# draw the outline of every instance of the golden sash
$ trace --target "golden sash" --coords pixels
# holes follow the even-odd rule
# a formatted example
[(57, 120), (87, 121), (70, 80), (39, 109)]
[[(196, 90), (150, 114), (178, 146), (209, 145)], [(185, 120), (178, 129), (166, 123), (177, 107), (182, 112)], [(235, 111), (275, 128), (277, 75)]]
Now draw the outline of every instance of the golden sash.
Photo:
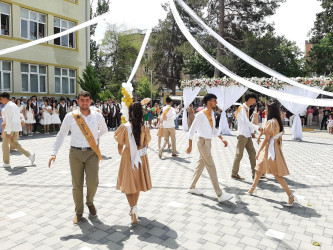
[(167, 108), (163, 113), (163, 120), (164, 120), (168, 112), (170, 111), (171, 107)]
[(103, 160), (102, 159), (102, 156), (99, 148), (96, 143), (95, 139), (91, 131), (86, 123), (83, 118), (79, 115), (78, 110), (77, 110), (76, 114), (72, 113), (75, 120), (81, 131), (85, 137), (89, 144), (91, 148), (96, 154), (98, 157), (99, 161)]
[(210, 112), (206, 109), (204, 110), (203, 111), (203, 112), (206, 116), (210, 124), (210, 125), (212, 128), (213, 130), (213, 123), (212, 116), (211, 112)]
[(247, 108), (245, 106), (241, 105), (240, 105), (237, 110), (235, 114), (236, 120), (238, 115), (238, 114), (244, 106), (245, 110), (246, 108), (247, 117), (249, 117), (249, 112)]

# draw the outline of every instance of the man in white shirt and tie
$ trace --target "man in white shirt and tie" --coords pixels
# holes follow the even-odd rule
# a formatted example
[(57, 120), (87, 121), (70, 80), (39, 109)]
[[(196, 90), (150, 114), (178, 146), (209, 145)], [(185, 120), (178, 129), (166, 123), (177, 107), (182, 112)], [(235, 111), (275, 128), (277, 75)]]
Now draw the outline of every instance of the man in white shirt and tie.
[(232, 173), (231, 178), (238, 180), (243, 180), (245, 179), (238, 174), (239, 170), (240, 162), (243, 156), (244, 149), (246, 149), (248, 153), (250, 161), (252, 173), (252, 178), (254, 178), (255, 172), (256, 160), (255, 155), (256, 157), (256, 152), (252, 140), (252, 136), (254, 139), (254, 131), (261, 131), (263, 129), (249, 121), (249, 111), (250, 107), (256, 103), (257, 98), (255, 94), (250, 92), (250, 93), (246, 94), (245, 98), (245, 102), (237, 110), (235, 115), (237, 119), (238, 127), (238, 135), (237, 137), (238, 141), (237, 146), (236, 153), (233, 165)]
[(167, 104), (163, 109), (162, 117), (163, 123), (164, 143), (162, 147), (159, 151), (159, 158), (162, 158), (162, 154), (164, 149), (168, 143), (169, 141), (169, 137), (171, 137), (172, 147), (172, 154), (173, 158), (178, 156), (176, 152), (176, 140), (175, 125), (176, 113), (175, 109), (171, 106), (172, 102), (171, 98), (167, 96), (166, 100), (166, 104)]
[[(94, 217), (97, 216), (97, 212), (93, 202), (94, 197), (96, 193), (99, 181), (98, 174), (99, 166), (99, 162), (101, 155), (98, 146), (99, 140), (108, 130), (103, 116), (98, 112), (90, 108), (92, 101), (90, 93), (86, 91), (81, 91), (78, 96), (77, 101), (80, 108), (81, 109), (68, 113), (65, 117), (53, 147), (53, 152), (49, 160), (49, 168), (54, 161), (55, 161), (57, 153), (69, 131), (71, 131), (71, 136), (69, 160), (72, 178), (73, 192), (73, 197), (75, 204), (75, 210), (76, 214), (73, 220), (73, 224), (79, 224), (84, 210), (83, 197), (84, 173), (86, 173), (86, 183), (87, 189), (86, 204), (88, 207), (90, 215)], [(79, 126), (79, 120), (84, 123), (87, 133), (83, 134), (81, 124)]]
[(195, 188), (196, 184), (204, 169), (206, 167), (208, 172), (215, 191), (217, 196), (218, 202), (221, 202), (232, 199), (232, 195), (228, 194), (223, 194), (219, 186), (217, 174), (215, 164), (211, 154), (211, 141), (213, 137), (219, 137), (226, 147), (228, 146), (228, 142), (223, 138), (219, 132), (215, 127), (214, 110), (217, 104), (217, 97), (213, 94), (207, 94), (203, 100), (207, 108), (196, 114), (195, 118), (189, 131), (189, 146), (186, 152), (188, 154), (190, 154), (192, 150), (192, 142), (194, 134), (197, 133), (199, 137), (199, 140), (197, 144), (200, 155), (198, 163), (193, 175), (190, 187), (188, 190), (188, 192), (193, 194), (202, 195), (202, 192)]
[(3, 131), (3, 135), (2, 133), (3, 139), (2, 143), (3, 159), (3, 167), (10, 167), (10, 152), (9, 145), (11, 145), (21, 153), (28, 157), (32, 165), (35, 160), (35, 154), (30, 153), (26, 150), (18, 143), (19, 133), (22, 129), (22, 125), (24, 125), (24, 117), (20, 113), (20, 111), (16, 104), (10, 101), (10, 96), (8, 92), (3, 92), (0, 96), (0, 100), (3, 105), (5, 105), (1, 112), (1, 116), (3, 117), (3, 125), (2, 123)]

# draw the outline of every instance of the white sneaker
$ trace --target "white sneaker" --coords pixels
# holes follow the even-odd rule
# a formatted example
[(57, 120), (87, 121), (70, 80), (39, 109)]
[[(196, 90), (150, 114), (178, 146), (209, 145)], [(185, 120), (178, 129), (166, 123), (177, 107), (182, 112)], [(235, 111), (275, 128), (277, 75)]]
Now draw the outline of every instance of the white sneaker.
[(226, 194), (222, 194), (222, 195), (218, 197), (218, 202), (221, 202), (229, 200), (232, 198), (233, 198), (233, 196), (229, 194), (225, 193)]
[(10, 167), (10, 164), (3, 163), (2, 166), (3, 167)]
[(202, 194), (204, 193), (199, 190), (194, 188), (190, 189), (189, 187), (188, 192), (189, 193), (199, 195), (204, 195)]
[(33, 152), (31, 155), (30, 153), (29, 159), (31, 162), (31, 164), (33, 164), (35, 160), (35, 155)]

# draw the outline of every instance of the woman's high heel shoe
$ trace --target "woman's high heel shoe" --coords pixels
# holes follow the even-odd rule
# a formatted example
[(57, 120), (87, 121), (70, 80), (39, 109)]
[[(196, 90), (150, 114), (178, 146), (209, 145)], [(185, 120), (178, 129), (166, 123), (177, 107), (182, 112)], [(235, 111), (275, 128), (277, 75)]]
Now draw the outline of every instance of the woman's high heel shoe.
[(297, 202), (297, 198), (292, 194), (287, 197), (293, 197), (293, 199), (292, 203), (288, 203), (284, 204), (284, 206), (291, 207), (292, 207), (295, 202), (296, 200)]
[(138, 218), (137, 213), (138, 215), (138, 210), (136, 206), (133, 206), (130, 211), (131, 221), (132, 224), (136, 224), (138, 223), (138, 219), (136, 218)]
[(246, 194), (252, 196), (254, 195), (257, 196), (257, 189), (252, 187), (251, 188)]

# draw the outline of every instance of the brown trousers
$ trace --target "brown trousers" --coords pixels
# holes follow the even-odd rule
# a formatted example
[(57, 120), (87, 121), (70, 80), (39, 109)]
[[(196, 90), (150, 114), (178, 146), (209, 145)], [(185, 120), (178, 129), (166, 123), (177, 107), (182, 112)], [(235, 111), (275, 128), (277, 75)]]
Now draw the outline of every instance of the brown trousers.
[(194, 172), (190, 188), (195, 188), (197, 182), (202, 173), (204, 168), (206, 167), (215, 191), (218, 197), (222, 195), (222, 192), (219, 186), (216, 168), (213, 159), (211, 155), (211, 140), (200, 137), (199, 136), (199, 140), (197, 144), (200, 155), (200, 157), (196, 168)]
[(72, 178), (72, 182), (73, 190), (72, 188), (73, 197), (75, 205), (75, 210), (76, 214), (83, 214), (84, 209), (83, 198), (84, 172), (86, 175), (86, 184), (87, 188), (86, 205), (89, 206), (93, 204), (93, 200), (96, 193), (99, 182), (98, 176), (99, 164), (98, 158), (96, 154), (91, 150), (87, 151), (83, 151), (71, 148), (70, 150), (69, 159), (71, 171)]
[(10, 162), (10, 150), (9, 145), (13, 146), (16, 149), (27, 157), (31, 156), (30, 155), (30, 153), (23, 148), (22, 147), (18, 142), (19, 134), (19, 132), (11, 132), (11, 139), (7, 138), (7, 133), (5, 132), (3, 132), (2, 148), (3, 154), (3, 162), (7, 164), (11, 163)]
[(172, 154), (176, 154), (176, 140), (175, 131), (176, 133), (175, 127), (171, 128), (163, 128), (164, 138), (165, 139), (162, 148), (163, 151), (164, 149), (168, 143), (169, 141), (169, 137), (171, 137), (172, 149)]
[(246, 149), (248, 153), (250, 161), (252, 173), (253, 178), (255, 174), (256, 158), (255, 160), (256, 153), (255, 149), (253, 145), (252, 138), (248, 138), (242, 135), (240, 135), (237, 137), (238, 141), (236, 150), (236, 154), (234, 160), (232, 172), (232, 175), (234, 175), (238, 174), (239, 170), (240, 162), (243, 157), (244, 148), (245, 149)]

